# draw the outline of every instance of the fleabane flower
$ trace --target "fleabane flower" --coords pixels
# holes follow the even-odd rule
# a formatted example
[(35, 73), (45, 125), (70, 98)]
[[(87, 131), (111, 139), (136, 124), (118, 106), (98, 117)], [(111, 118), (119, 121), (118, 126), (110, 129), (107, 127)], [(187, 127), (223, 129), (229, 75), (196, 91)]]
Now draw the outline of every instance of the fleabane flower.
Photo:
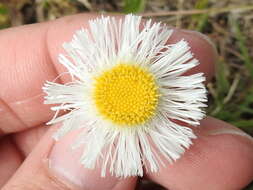
[[(154, 23), (150, 20), (143, 22), (140, 16), (128, 15), (121, 19), (117, 19), (113, 17), (103, 17), (89, 21), (89, 28), (76, 31), (71, 42), (62, 44), (68, 55), (59, 54), (59, 62), (66, 67), (73, 80), (66, 84), (58, 84), (54, 82), (47, 82), (42, 89), (48, 94), (45, 98), (45, 104), (58, 104), (52, 107), (56, 114), (49, 124), (63, 122), (62, 126), (53, 137), (57, 140), (67, 133), (77, 129), (81, 131), (73, 147), (85, 146), (80, 161), (87, 168), (101, 167), (101, 177), (108, 171), (113, 175), (123, 177), (144, 175), (142, 170), (155, 172), (167, 161), (172, 163), (179, 158), (192, 143), (192, 139), (196, 138), (192, 130), (188, 125), (197, 126), (205, 114), (202, 108), (206, 106), (206, 90), (203, 84), (204, 79), (203, 72), (186, 76), (185, 72), (199, 64), (191, 52), (188, 44), (184, 39), (174, 44), (166, 44), (173, 31), (161, 23)], [(65, 115), (57, 115), (62, 110), (69, 110)]]

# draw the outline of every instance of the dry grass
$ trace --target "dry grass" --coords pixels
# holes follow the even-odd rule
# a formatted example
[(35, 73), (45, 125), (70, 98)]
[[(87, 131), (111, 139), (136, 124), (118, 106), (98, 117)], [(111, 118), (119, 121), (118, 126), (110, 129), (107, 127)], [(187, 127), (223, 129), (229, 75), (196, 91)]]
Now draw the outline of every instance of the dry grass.
[[(220, 56), (216, 65), (217, 71), (214, 80), (208, 84), (209, 94), (209, 103), (208, 114), (233, 124), (250, 134), (253, 135), (253, 50), (252, 46), (253, 42), (253, 5), (252, 0), (154, 0), (96, 0), (24, 0), (0, 0), (0, 27), (3, 28), (30, 23), (41, 22), (48, 20), (52, 20), (62, 16), (82, 12), (89, 12), (93, 11), (100, 12), (134, 12), (142, 14), (146, 17), (151, 17), (157, 20), (165, 22), (173, 26), (200, 31), (209, 36), (216, 45)], [(137, 6), (132, 6), (131, 1), (135, 2)], [(247, 189), (253, 189), (252, 186)]]

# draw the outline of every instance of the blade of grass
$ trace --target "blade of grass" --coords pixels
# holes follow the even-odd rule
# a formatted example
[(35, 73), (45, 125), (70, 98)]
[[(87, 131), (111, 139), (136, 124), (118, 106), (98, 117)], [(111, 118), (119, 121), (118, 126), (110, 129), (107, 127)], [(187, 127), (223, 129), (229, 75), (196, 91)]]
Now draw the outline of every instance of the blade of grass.
[(213, 116), (218, 117), (223, 117), (221, 113), (223, 112), (224, 104), (224, 100), (227, 95), (229, 92), (230, 85), (228, 77), (228, 69), (225, 65), (224, 61), (220, 59), (216, 65), (217, 71), (215, 76), (216, 80), (216, 83), (215, 96), (213, 96), (214, 100), (214, 109), (209, 113)]
[(204, 31), (204, 30), (208, 23), (208, 18), (209, 18), (208, 14), (206, 14), (202, 15), (202, 16), (198, 22), (196, 29), (196, 30), (201, 32)]
[(0, 3), (0, 29), (6, 28), (9, 27), (9, 13), (8, 9), (4, 4)]
[(144, 11), (146, 3), (146, 0), (124, 0), (124, 7), (123, 9), (124, 13), (139, 13), (143, 11)]
[(240, 120), (232, 122), (230, 123), (233, 124), (234, 126), (238, 126), (236, 127), (240, 128), (250, 134), (253, 135), (253, 127), (252, 129), (253, 124), (253, 120), (252, 119), (250, 120)]
[[(192, 22), (197, 23), (195, 28), (194, 29), (201, 32), (201, 30), (202, 32), (207, 24), (208, 20), (208, 15), (206, 12), (205, 14), (199, 15), (193, 15), (192, 18)], [(209, 0), (197, 0), (196, 4), (195, 5), (195, 9), (197, 9), (202, 10), (207, 8), (208, 6)]]
[(8, 10), (4, 5), (0, 3), (0, 13), (1, 15), (5, 15), (8, 14)]
[(219, 99), (223, 99), (226, 94), (228, 93), (230, 84), (227, 76), (228, 72), (227, 74), (228, 69), (225, 64), (223, 60), (220, 60), (216, 65), (217, 70), (216, 75), (216, 82), (218, 93), (218, 97)]
[(235, 33), (235, 37), (237, 41), (239, 49), (242, 55), (245, 66), (248, 70), (252, 78), (253, 78), (253, 64), (252, 59), (249, 54), (249, 51), (246, 45), (246, 40), (247, 40), (245, 36), (242, 32), (242, 30), (238, 22), (238, 19), (237, 19), (232, 16), (230, 17), (230, 21)]
[(243, 12), (253, 10), (253, 6), (251, 5), (244, 5), (242, 6), (231, 6), (223, 8), (212, 8), (200, 10), (196, 9), (189, 10), (171, 11), (167, 11), (161, 12), (163, 11), (157, 12), (152, 12), (142, 13), (141, 15), (145, 17), (160, 17), (174, 15), (172, 16), (180, 14), (181, 15), (189, 15), (206, 14), (204, 13), (215, 15), (230, 12), (235, 11), (239, 12)]

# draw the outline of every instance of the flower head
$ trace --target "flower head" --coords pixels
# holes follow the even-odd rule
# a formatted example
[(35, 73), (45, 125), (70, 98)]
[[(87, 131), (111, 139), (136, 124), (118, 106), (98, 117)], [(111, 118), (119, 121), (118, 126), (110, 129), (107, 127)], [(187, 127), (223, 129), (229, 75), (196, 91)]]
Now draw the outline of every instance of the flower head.
[[(187, 42), (182, 40), (174, 44), (166, 44), (173, 31), (160, 23), (153, 23), (149, 20), (143, 23), (140, 16), (127, 15), (122, 19), (117, 19), (113, 17), (103, 17), (89, 22), (89, 29), (82, 29), (76, 32), (71, 42), (63, 44), (68, 56), (59, 55), (59, 62), (66, 67), (73, 80), (66, 84), (59, 84), (52, 82), (47, 82), (43, 88), (47, 95), (45, 99), (45, 104), (60, 104), (51, 108), (56, 111), (56, 115), (48, 124), (63, 122), (62, 126), (54, 136), (56, 140), (70, 131), (77, 129), (84, 129), (74, 145), (76, 147), (85, 144), (84, 152), (80, 160), (83, 165), (88, 168), (94, 168), (99, 162), (101, 169), (101, 176), (105, 175), (107, 169), (114, 175), (126, 177), (128, 176), (143, 175), (143, 167), (148, 171), (156, 172), (163, 163), (161, 156), (170, 162), (177, 160), (192, 143), (192, 139), (196, 137), (191, 129), (185, 125), (189, 124), (195, 127), (204, 116), (202, 108), (206, 99), (206, 90), (203, 84), (204, 78), (202, 73), (185, 76), (185, 72), (199, 64), (198, 60), (194, 59)], [(58, 116), (59, 110), (68, 110), (69, 112), (62, 116)]]

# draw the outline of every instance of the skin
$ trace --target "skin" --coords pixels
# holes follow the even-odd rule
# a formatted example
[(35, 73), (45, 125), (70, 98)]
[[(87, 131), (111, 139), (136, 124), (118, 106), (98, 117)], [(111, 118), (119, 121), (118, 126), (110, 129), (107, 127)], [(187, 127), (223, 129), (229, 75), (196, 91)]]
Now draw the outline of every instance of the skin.
[[(133, 190), (136, 185), (137, 178), (117, 179), (113, 177), (100, 178), (98, 170), (91, 171), (81, 167), (75, 159), (80, 155), (80, 151), (70, 155), (66, 145), (69, 145), (76, 134), (69, 134), (57, 143), (52, 140), (51, 135), (59, 126), (46, 127), (45, 123), (52, 118), (53, 114), (49, 106), (43, 104), (43, 94), (41, 88), (46, 80), (52, 81), (61, 73), (67, 71), (62, 65), (58, 64), (57, 57), (59, 53), (64, 52), (61, 46), (63, 42), (70, 41), (74, 31), (83, 27), (87, 27), (88, 20), (97, 16), (90, 14), (80, 14), (59, 19), (55, 21), (12, 28), (0, 31), (0, 115), (0, 128), (1, 132), (0, 145), (0, 187), (4, 190), (63, 190), (94, 189)], [(253, 178), (253, 139), (238, 129), (231, 125), (213, 118), (208, 117), (201, 121), (201, 126), (193, 129), (198, 136), (194, 143), (175, 164), (167, 164), (156, 173), (145, 172), (145, 178), (160, 184), (171, 190), (239, 190), (246, 186)], [(201, 64), (186, 74), (204, 72), (208, 83), (214, 75), (214, 64), (217, 58), (217, 54), (212, 45), (201, 34), (190, 31), (176, 29), (168, 43), (174, 43), (183, 38), (189, 42), (192, 51)], [(63, 167), (73, 175), (77, 174), (78, 180), (71, 180), (67, 177), (59, 174), (59, 167)], [(69, 77), (64, 75), (59, 82), (63, 83), (69, 81)], [(63, 159), (59, 160), (59, 153)]]

